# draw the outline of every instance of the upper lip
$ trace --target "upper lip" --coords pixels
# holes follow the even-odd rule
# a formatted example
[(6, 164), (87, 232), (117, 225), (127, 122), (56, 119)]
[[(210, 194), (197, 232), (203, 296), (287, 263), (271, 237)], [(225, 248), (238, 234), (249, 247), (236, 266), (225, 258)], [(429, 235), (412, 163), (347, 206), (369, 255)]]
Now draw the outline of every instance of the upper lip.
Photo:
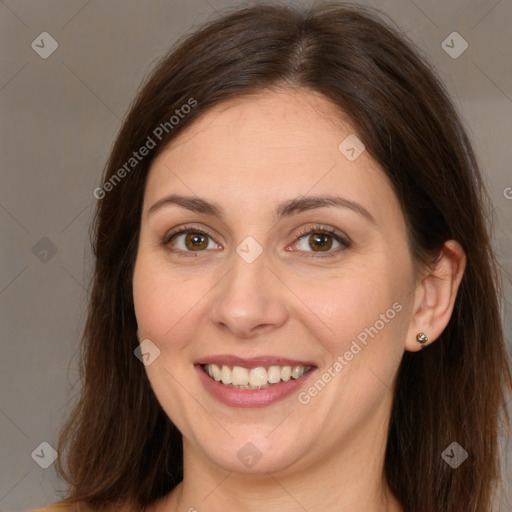
[(261, 356), (248, 358), (244, 358), (232, 355), (214, 355), (199, 359), (194, 363), (200, 365), (207, 365), (212, 364), (244, 367), (249, 369), (258, 367), (281, 366), (316, 366), (313, 362), (307, 361), (291, 360), (293, 359), (271, 356)]

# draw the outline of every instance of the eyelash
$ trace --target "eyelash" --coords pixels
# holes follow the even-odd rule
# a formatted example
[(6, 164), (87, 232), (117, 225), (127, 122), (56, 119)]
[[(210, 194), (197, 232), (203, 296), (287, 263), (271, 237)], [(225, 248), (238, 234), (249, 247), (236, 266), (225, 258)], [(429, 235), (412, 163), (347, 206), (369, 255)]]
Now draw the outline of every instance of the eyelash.
[[(326, 255), (320, 255), (321, 251), (317, 252), (312, 251), (310, 255), (304, 255), (304, 257), (322, 258), (327, 257), (332, 257), (341, 250), (349, 248), (352, 245), (350, 239), (332, 228), (321, 225), (315, 225), (304, 228), (295, 234), (297, 241), (308, 235), (319, 234), (327, 234), (342, 245), (333, 251), (326, 251)], [(163, 246), (166, 246), (169, 251), (178, 255), (187, 257), (192, 253), (196, 254), (204, 251), (184, 251), (180, 249), (177, 250), (167, 247), (173, 238), (179, 235), (192, 233), (206, 236), (213, 240), (211, 233), (206, 230), (197, 228), (193, 226), (185, 225), (172, 232), (165, 235), (161, 242)], [(309, 252), (307, 251), (298, 251), (301, 252)]]

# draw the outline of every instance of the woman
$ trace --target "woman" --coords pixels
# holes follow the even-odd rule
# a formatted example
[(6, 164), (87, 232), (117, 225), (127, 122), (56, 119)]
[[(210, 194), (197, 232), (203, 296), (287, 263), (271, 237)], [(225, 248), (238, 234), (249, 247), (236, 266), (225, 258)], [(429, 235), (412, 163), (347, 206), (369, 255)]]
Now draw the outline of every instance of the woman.
[(60, 436), (58, 471), (71, 484), (68, 499), (46, 510), (236, 511), (241, 510), (480, 512), (491, 510), (499, 485), (498, 424), (511, 383), (499, 313), (498, 276), (485, 221), (488, 206), (478, 166), (464, 129), (439, 80), (410, 44), (369, 11), (332, 3), (307, 10), (262, 5), (238, 10), (203, 27), (180, 43), (158, 66), (140, 92), (120, 132), (108, 164), (103, 185), (93, 192), (98, 200), (94, 246), (96, 262), (88, 319), (83, 340), (83, 388), (79, 401)]

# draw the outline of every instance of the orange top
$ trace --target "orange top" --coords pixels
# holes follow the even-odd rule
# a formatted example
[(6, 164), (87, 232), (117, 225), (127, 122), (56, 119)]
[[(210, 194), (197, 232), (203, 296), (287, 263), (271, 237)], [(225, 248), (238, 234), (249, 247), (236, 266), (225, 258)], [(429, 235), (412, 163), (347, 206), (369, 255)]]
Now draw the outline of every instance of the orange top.
[(84, 504), (66, 505), (61, 502), (57, 502), (50, 505), (44, 507), (31, 510), (30, 512), (94, 512), (94, 510)]
[(32, 510), (31, 512), (81, 512), (80, 507), (77, 505), (74, 506), (64, 505), (60, 502), (55, 503), (45, 507)]
[[(61, 502), (57, 502), (50, 505), (44, 507), (31, 510), (30, 512), (96, 512), (96, 509), (91, 508), (83, 503), (78, 504), (74, 505), (66, 505)], [(113, 506), (106, 509), (102, 509), (102, 512), (119, 512), (120, 510), (119, 506)], [(128, 512), (129, 508), (124, 509)], [(133, 507), (131, 510), (133, 511)]]

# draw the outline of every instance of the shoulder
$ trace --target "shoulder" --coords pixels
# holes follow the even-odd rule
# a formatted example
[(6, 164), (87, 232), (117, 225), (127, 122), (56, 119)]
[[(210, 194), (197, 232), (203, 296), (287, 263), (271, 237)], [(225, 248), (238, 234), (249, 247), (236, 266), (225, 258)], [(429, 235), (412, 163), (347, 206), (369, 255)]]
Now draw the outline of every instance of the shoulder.
[(73, 507), (68, 505), (66, 506), (57, 503), (55, 504), (49, 505), (44, 507), (31, 510), (30, 512), (79, 512), (79, 510), (78, 506)]
[[(88, 506), (84, 503), (70, 504), (61, 502), (57, 502), (50, 505), (32, 510), (28, 512), (96, 512), (96, 510)], [(113, 506), (102, 509), (102, 512), (119, 512), (121, 508)], [(124, 509), (128, 512), (128, 508)]]
[(30, 512), (84, 512), (89, 509), (87, 509), (82, 506), (78, 504), (72, 505), (60, 502), (58, 502), (44, 507), (31, 510)]

